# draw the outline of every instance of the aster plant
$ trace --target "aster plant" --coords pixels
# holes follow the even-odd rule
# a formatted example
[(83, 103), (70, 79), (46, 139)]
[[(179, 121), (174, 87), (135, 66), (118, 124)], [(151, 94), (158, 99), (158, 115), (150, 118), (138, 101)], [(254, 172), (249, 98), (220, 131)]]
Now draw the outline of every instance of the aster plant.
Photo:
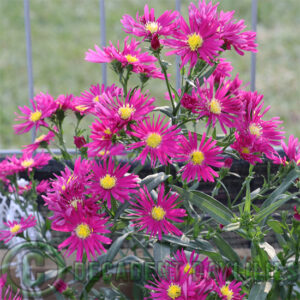
[[(213, 299), (231, 300), (250, 299), (300, 299), (299, 269), (300, 243), (299, 183), (300, 143), (296, 137), (285, 138), (282, 123), (278, 117), (268, 119), (266, 114), (271, 108), (264, 103), (263, 95), (249, 90), (238, 76), (232, 77), (233, 65), (223, 57), (229, 50), (243, 56), (246, 51), (257, 52), (256, 33), (245, 29), (244, 20), (234, 20), (234, 11), (224, 12), (211, 2), (201, 1), (190, 4), (187, 19), (177, 11), (167, 10), (159, 16), (148, 5), (134, 17), (125, 14), (121, 20), (123, 30), (131, 36), (102, 48), (96, 46), (86, 52), (85, 60), (94, 63), (107, 63), (119, 78), (119, 82), (106, 86), (94, 83), (79, 95), (63, 94), (54, 97), (47, 93), (39, 93), (31, 100), (31, 107), (19, 107), (14, 128), (16, 134), (23, 134), (31, 130), (37, 132), (37, 138), (30, 144), (23, 147), (21, 156), (7, 157), (0, 162), (0, 185), (3, 194), (19, 204), (27, 215), (26, 206), (31, 204), (38, 213), (41, 202), (47, 212), (45, 223), (31, 215), (15, 220), (4, 220), (5, 230), (0, 231), (0, 238), (5, 244), (18, 237), (31, 243), (27, 229), (37, 230), (39, 240), (50, 245), (70, 259), (83, 264), (97, 263), (96, 271), (80, 279), (80, 289), (75, 281), (59, 278), (51, 286), (62, 297), (74, 299), (160, 299), (164, 300)], [(101, 277), (108, 274), (118, 275), (123, 262), (150, 267), (132, 282), (133, 291), (129, 297), (118, 281), (111, 281), (109, 286), (95, 288)], [(75, 122), (73, 137), (75, 152), (70, 153), (65, 142), (63, 121), (73, 113)], [(162, 80), (166, 86), (165, 105), (157, 107), (157, 100), (151, 93), (150, 80)], [(178, 90), (173, 85), (174, 78), (169, 74), (170, 63), (164, 60), (176, 54), (180, 59), (181, 84)], [(60, 163), (61, 170), (38, 183), (36, 173), (52, 159)], [(247, 241), (251, 250), (244, 260), (233, 246), (228, 232)], [(267, 165), (266, 175), (257, 189), (252, 189), (257, 170)], [(248, 174), (241, 174), (232, 168), (240, 162), (249, 168)], [(60, 261), (60, 266), (68, 276), (74, 274), (66, 261)], [(272, 232), (277, 240), (276, 249), (265, 239)], [(48, 238), (55, 232), (60, 236), (59, 242)], [(80, 121), (88, 116), (89, 128), (84, 127)], [(243, 178), (240, 187), (229, 180)], [(287, 211), (274, 212), (288, 202)], [(138, 77), (138, 84), (134, 85), (131, 79), (134, 75)], [(20, 299), (21, 290), (14, 299)], [(11, 295), (10, 287), (5, 294)], [(1, 289), (5, 283), (2, 276)]]

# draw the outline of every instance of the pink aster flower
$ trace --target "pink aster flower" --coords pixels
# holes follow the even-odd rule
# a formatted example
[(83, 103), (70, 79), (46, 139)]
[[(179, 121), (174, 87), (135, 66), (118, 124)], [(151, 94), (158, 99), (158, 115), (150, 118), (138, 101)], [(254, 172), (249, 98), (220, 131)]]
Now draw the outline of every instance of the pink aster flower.
[(207, 297), (210, 290), (211, 292), (213, 285), (211, 284), (207, 284), (206, 280), (201, 280), (197, 282), (193, 281), (191, 277), (185, 274), (179, 278), (175, 279), (170, 276), (165, 278), (165, 277), (154, 278), (154, 282), (150, 285), (146, 285), (145, 287), (151, 290), (151, 295), (149, 299), (158, 300), (169, 300), (173, 299), (180, 300), (205, 300)]
[(15, 186), (13, 185), (9, 185), (8, 187), (8, 191), (11, 193), (17, 192), (20, 195), (21, 195), (25, 192), (30, 191), (32, 187), (32, 182), (24, 180), (22, 177), (21, 179), (17, 180), (18, 190), (19, 191), (17, 191)]
[(39, 147), (48, 146), (50, 142), (54, 140), (55, 136), (55, 134), (51, 131), (50, 130), (47, 134), (43, 134), (38, 137), (34, 140), (34, 143), (24, 146), (24, 151), (27, 152), (33, 152), (39, 148)]
[(154, 13), (154, 9), (152, 8), (149, 10), (147, 3), (144, 8), (144, 14), (140, 16), (138, 11), (136, 15), (136, 20), (129, 15), (125, 14), (121, 20), (123, 26), (123, 30), (127, 33), (146, 38), (151, 38), (153, 34), (167, 36), (172, 34), (178, 25), (174, 22), (179, 15), (180, 14), (176, 11), (173, 12), (170, 10), (165, 11), (161, 16), (156, 19)]
[(64, 216), (70, 216), (74, 210), (77, 210), (79, 203), (85, 211), (86, 215), (91, 215), (99, 209), (95, 199), (89, 196), (90, 193), (88, 187), (90, 183), (91, 175), (92, 163), (93, 162), (79, 158), (75, 161), (74, 170), (70, 170), (67, 166), (59, 175), (55, 175), (56, 178), (51, 182), (51, 187), (49, 187), (47, 193), (43, 197), (44, 200), (49, 209), (53, 211), (53, 216), (49, 217), (53, 221), (52, 226), (56, 231), (59, 227), (64, 225), (66, 220)]
[(235, 11), (225, 12), (221, 11), (219, 15), (219, 25), (220, 23), (219, 30), (220, 38), (224, 40), (224, 45), (225, 49), (231, 49), (231, 45), (239, 55), (244, 55), (244, 51), (257, 52), (257, 45), (255, 42), (256, 37), (256, 33), (252, 31), (243, 31), (246, 27), (243, 20), (236, 21), (233, 18)]
[(195, 66), (199, 58), (211, 64), (217, 55), (218, 56), (220, 51), (223, 51), (221, 47), (223, 43), (218, 34), (217, 35), (218, 22), (213, 22), (211, 18), (203, 17), (195, 6), (191, 5), (189, 8), (189, 21), (190, 25), (187, 24), (183, 17), (180, 17), (178, 21), (178, 27), (179, 29), (172, 34), (175, 39), (167, 39), (162, 41), (165, 46), (176, 49), (166, 53), (166, 55), (171, 55), (175, 54), (180, 56), (182, 61), (181, 68), (190, 61), (190, 69)]
[(105, 150), (100, 151), (94, 156), (101, 158), (101, 159), (105, 159), (108, 157), (119, 156), (123, 156), (127, 154), (126, 150), (124, 145), (120, 143), (118, 143), (111, 146)]
[(103, 151), (106, 152), (114, 146), (113, 141), (113, 139), (119, 131), (119, 128), (117, 128), (117, 124), (114, 122), (104, 122), (100, 121), (96, 118), (90, 127), (91, 129), (91, 133), (90, 138), (92, 141), (85, 146), (88, 148), (88, 155), (89, 157), (93, 157), (98, 156), (99, 153)]
[(95, 51), (90, 49), (86, 54), (85, 60), (96, 63), (109, 63), (115, 61), (119, 62), (121, 64), (120, 66), (114, 65), (117, 69), (120, 67), (124, 68), (131, 64), (132, 68), (132, 72), (137, 73), (141, 73), (141, 69), (148, 66), (152, 66), (155, 70), (156, 66), (152, 63), (158, 60), (154, 56), (150, 55), (146, 52), (142, 53), (141, 48), (137, 48), (139, 44), (134, 38), (129, 44), (128, 41), (129, 37), (126, 37), (124, 41), (124, 48), (121, 52), (120, 47), (118, 41), (117, 48), (115, 48), (110, 41), (110, 46), (104, 47), (102, 51), (96, 44), (95, 47)]
[(263, 148), (263, 152), (268, 158), (272, 159), (275, 151), (272, 146), (278, 146), (284, 137), (284, 132), (280, 130), (282, 129), (279, 125), (283, 122), (279, 120), (279, 116), (266, 121), (262, 119), (266, 113), (270, 108), (262, 109), (264, 104), (263, 100), (263, 95), (260, 95), (255, 92), (242, 92), (238, 95), (242, 101), (244, 105), (244, 113), (241, 118), (237, 122), (237, 128), (240, 133), (247, 136), (248, 134), (254, 138), (254, 142), (260, 145), (264, 144)]
[(205, 79), (205, 87), (201, 88), (197, 83), (197, 89), (192, 90), (192, 95), (198, 96), (199, 100), (195, 110), (198, 114), (200, 119), (201, 118), (207, 115), (208, 119), (206, 126), (208, 126), (211, 122), (214, 128), (218, 120), (222, 129), (225, 134), (227, 133), (225, 126), (230, 128), (234, 127), (237, 120), (241, 114), (242, 104), (239, 98), (235, 95), (229, 94), (229, 89), (230, 85), (226, 82), (226, 86), (224, 83), (224, 79), (221, 80), (218, 87), (215, 92), (214, 87), (214, 76), (210, 76), (209, 79)]
[(179, 205), (176, 202), (179, 196), (178, 194), (173, 193), (172, 194), (170, 190), (165, 196), (165, 187), (163, 183), (158, 189), (158, 196), (157, 201), (154, 200), (148, 191), (147, 187), (141, 188), (138, 195), (136, 197), (136, 202), (131, 201), (134, 212), (129, 215), (132, 216), (137, 217), (131, 221), (133, 221), (133, 226), (139, 227), (138, 231), (146, 229), (146, 233), (151, 235), (149, 237), (154, 237), (158, 236), (158, 239), (161, 240), (163, 232), (166, 235), (171, 234), (179, 236), (183, 233), (174, 225), (170, 222), (176, 222), (180, 223), (183, 222), (183, 217), (187, 215), (185, 209), (175, 208)]
[(7, 274), (3, 274), (0, 278), (0, 299), (7, 300), (22, 300), (23, 298), (23, 297), (19, 295), (19, 288), (17, 291), (15, 295), (12, 294), (13, 290), (9, 284), (6, 289), (6, 291), (4, 287), (5, 287), (7, 279)]
[(90, 185), (90, 191), (96, 199), (102, 199), (107, 202), (107, 205), (110, 210), (111, 206), (111, 197), (123, 203), (131, 198), (130, 194), (133, 194), (137, 192), (136, 187), (138, 187), (137, 180), (138, 182), (138, 177), (134, 174), (129, 174), (130, 165), (126, 164), (122, 166), (119, 164), (116, 168), (114, 162), (110, 157), (107, 163), (106, 159), (98, 163), (100, 164), (95, 163), (92, 170), (93, 172), (92, 182)]
[(57, 228), (58, 231), (67, 232), (71, 234), (67, 239), (58, 246), (58, 249), (61, 250), (67, 247), (65, 254), (68, 258), (73, 252), (77, 251), (76, 258), (77, 261), (82, 261), (83, 257), (83, 253), (86, 253), (88, 260), (91, 261), (91, 256), (95, 258), (97, 257), (97, 252), (100, 256), (106, 250), (102, 244), (111, 244), (111, 239), (103, 235), (110, 232), (107, 228), (108, 224), (106, 224), (109, 219), (102, 214), (86, 215), (85, 210), (82, 209), (81, 205), (78, 205), (77, 210), (74, 210), (70, 216), (65, 215), (66, 221), (64, 226)]
[[(164, 74), (154, 65), (156, 64), (144, 65), (140, 65), (142, 64), (135, 66), (134, 71), (136, 73), (140, 75), (140, 78), (142, 81), (146, 79), (142, 77), (151, 78), (155, 78), (159, 79), (164, 80), (165, 78)], [(171, 74), (167, 74), (168, 78), (170, 75)]]
[(74, 96), (72, 94), (66, 95), (60, 94), (55, 101), (58, 105), (58, 107), (59, 109), (64, 111), (68, 110), (72, 110), (74, 105), (73, 102)]
[(47, 165), (50, 160), (52, 159), (51, 155), (43, 152), (42, 153), (38, 153), (34, 156), (32, 156), (32, 152), (23, 152), (23, 153), (22, 157), (18, 160), (19, 168), (20, 166), (20, 171), (26, 171), (30, 172), (34, 169), (32, 168), (40, 168), (45, 165)]
[(231, 146), (231, 148), (237, 151), (243, 159), (254, 165), (257, 162), (262, 163), (262, 159), (261, 158), (263, 153), (266, 153), (269, 149), (269, 145), (266, 144), (256, 140), (254, 136), (245, 134), (240, 134), (237, 132), (235, 132), (235, 136), (236, 140)]
[(129, 149), (135, 149), (144, 148), (136, 159), (137, 160), (141, 160), (141, 163), (144, 165), (148, 154), (150, 154), (151, 164), (153, 167), (158, 159), (161, 164), (165, 165), (172, 162), (170, 158), (174, 156), (176, 152), (178, 135), (180, 129), (176, 127), (176, 125), (171, 126), (169, 122), (163, 125), (164, 119), (159, 115), (156, 123), (153, 116), (152, 122), (147, 119), (143, 122), (139, 122), (135, 125), (131, 126), (132, 130), (129, 134), (138, 138), (140, 141), (129, 145)]
[(6, 177), (17, 173), (20, 171), (19, 161), (14, 154), (12, 157), (7, 157), (2, 161), (0, 163), (0, 180), (2, 180), (5, 184), (9, 184), (11, 182)]
[(235, 280), (231, 281), (227, 281), (227, 271), (219, 270), (220, 271), (215, 274), (216, 280), (216, 284), (214, 290), (222, 300), (229, 300), (227, 299), (236, 300), (240, 300), (244, 299), (245, 295), (246, 294), (240, 294), (242, 290), (241, 288), (242, 282), (236, 282)]
[(214, 177), (218, 177), (218, 173), (211, 168), (214, 167), (222, 167), (224, 163), (220, 161), (224, 158), (219, 156), (222, 152), (221, 148), (216, 145), (217, 141), (213, 141), (211, 136), (206, 142), (206, 133), (203, 134), (199, 145), (197, 139), (197, 134), (189, 132), (189, 140), (184, 136), (181, 137), (178, 150), (176, 156), (176, 160), (180, 162), (185, 162), (186, 164), (181, 168), (180, 172), (182, 172), (182, 178), (187, 180), (188, 182), (196, 179), (196, 176), (200, 182), (201, 178), (205, 181), (214, 181)]
[(101, 89), (99, 84), (95, 85), (91, 85), (90, 89), (85, 91), (81, 93), (81, 96), (77, 98), (76, 104), (85, 107), (87, 107), (87, 112), (89, 112), (94, 113), (96, 104), (101, 103), (102, 103), (104, 96), (108, 93), (113, 97), (115, 97), (123, 95), (123, 89), (118, 87), (113, 84), (113, 85), (107, 87), (106, 88), (104, 84), (102, 84)]
[(4, 222), (4, 226), (5, 225), (10, 229), (8, 230), (1, 230), (0, 233), (0, 240), (3, 240), (5, 244), (6, 243), (7, 243), (14, 237), (18, 234), (23, 232), (27, 229), (36, 225), (36, 220), (34, 216), (33, 215), (29, 215), (27, 219), (21, 218), (20, 222), (14, 221), (11, 222), (11, 221)]
[(300, 166), (300, 144), (299, 140), (292, 135), (290, 135), (288, 140), (288, 144), (286, 146), (286, 144), (282, 139), (281, 144), (281, 145), (286, 155), (287, 156), (280, 157), (279, 153), (275, 153), (273, 158), (272, 158), (274, 163), (278, 164), (282, 164), (284, 165), (288, 163), (288, 160), (291, 161), (295, 162), (297, 166)]
[(140, 89), (132, 92), (131, 89), (127, 94), (125, 99), (119, 98), (118, 96), (114, 96), (108, 93), (102, 103), (96, 106), (96, 114), (101, 121), (106, 121), (111, 123), (114, 122), (116, 123), (118, 128), (122, 128), (132, 121), (137, 121), (144, 120), (146, 115), (150, 113), (155, 107), (152, 105), (155, 100), (154, 98), (150, 98), (149, 95), (142, 94)]
[(38, 194), (42, 194), (46, 192), (50, 187), (50, 182), (47, 180), (41, 180), (39, 184), (36, 187), (36, 191)]
[(23, 115), (19, 115), (16, 113), (17, 116), (16, 121), (22, 121), (22, 123), (14, 125), (14, 129), (16, 134), (22, 134), (30, 131), (34, 126), (36, 130), (41, 126), (49, 127), (45, 120), (46, 118), (51, 116), (55, 112), (58, 107), (57, 103), (56, 103), (51, 95), (47, 94), (40, 93), (34, 97), (34, 100), (30, 100), (32, 105), (32, 109), (27, 106), (22, 107), (18, 106), (20, 110)]
[(230, 62), (223, 58), (221, 58), (218, 60), (218, 64), (216, 68), (212, 74), (214, 76), (214, 80), (217, 84), (218, 83), (220, 82), (222, 78), (227, 77), (231, 77), (231, 72), (233, 69), (233, 68)]

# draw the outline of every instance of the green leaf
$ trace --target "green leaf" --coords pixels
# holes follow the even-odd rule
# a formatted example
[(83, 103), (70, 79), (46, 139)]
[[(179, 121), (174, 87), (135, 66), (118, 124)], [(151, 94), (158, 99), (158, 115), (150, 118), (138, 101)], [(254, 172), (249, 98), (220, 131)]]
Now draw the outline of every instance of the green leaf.
[(225, 206), (221, 203), (212, 197), (206, 194), (199, 191), (192, 191), (190, 192), (181, 188), (177, 186), (172, 187), (180, 194), (182, 198), (189, 201), (194, 205), (195, 205), (210, 216), (212, 218), (219, 223), (226, 225), (231, 224), (234, 217), (233, 213)]
[(222, 255), (229, 259), (230, 262), (236, 262), (240, 265), (242, 265), (239, 255), (235, 252), (229, 244), (222, 238), (220, 234), (217, 233), (213, 238), (213, 241), (219, 250)]
[(265, 300), (268, 294), (272, 287), (272, 284), (269, 282), (264, 282), (260, 283), (255, 283), (251, 289), (248, 299), (249, 300)]
[(120, 248), (125, 240), (131, 232), (126, 232), (121, 236), (116, 239), (112, 244), (106, 254), (106, 258), (105, 261), (108, 262), (112, 262), (115, 257), (119, 251), (120, 249)]
[(271, 227), (274, 232), (278, 234), (282, 234), (283, 232), (282, 224), (279, 221), (275, 220), (269, 220), (267, 223), (269, 227)]
[(254, 216), (254, 221), (258, 223), (262, 222), (262, 221), (275, 211), (280, 207), (286, 202), (294, 197), (294, 195), (288, 195), (282, 194), (284, 195), (278, 195), (273, 201), (269, 206), (263, 209), (258, 213)]
[(264, 243), (259, 243), (258, 246), (263, 250), (266, 252), (270, 259), (272, 264), (275, 264), (280, 262), (276, 254), (276, 252), (274, 248), (268, 243), (266, 242), (262, 242)]
[(173, 112), (171, 107), (169, 106), (162, 106), (154, 108), (154, 111), (159, 111), (163, 113), (169, 117), (172, 117), (173, 116)]
[(261, 207), (262, 209), (267, 207), (275, 201), (276, 201), (277, 197), (285, 192), (300, 175), (300, 170), (298, 169), (293, 169), (293, 170), (289, 172), (280, 185), (277, 189), (272, 192), (269, 196), (263, 203)]
[(195, 241), (191, 241), (187, 238), (184, 236), (180, 238), (179, 237), (171, 236), (162, 236), (162, 241), (168, 242), (172, 245), (173, 244), (175, 244), (181, 247), (191, 248), (191, 249), (195, 250), (199, 253), (201, 253), (209, 257), (216, 262), (220, 262), (221, 263), (223, 261), (221, 255), (215, 251), (209, 242), (198, 239)]
[(154, 189), (161, 183), (168, 179), (170, 176), (171, 175), (167, 175), (163, 172), (158, 173), (154, 174), (153, 174), (146, 177), (141, 181), (140, 185), (146, 185), (149, 192)]
[(231, 223), (225, 226), (224, 226), (222, 230), (225, 231), (229, 231), (227, 232), (231, 231), (235, 231), (239, 229), (240, 227), (240, 222), (234, 222), (236, 223)]
[(165, 258), (169, 256), (170, 254), (170, 247), (168, 245), (158, 242), (157, 241), (154, 245), (153, 254), (154, 259), (156, 264), (165, 260)]

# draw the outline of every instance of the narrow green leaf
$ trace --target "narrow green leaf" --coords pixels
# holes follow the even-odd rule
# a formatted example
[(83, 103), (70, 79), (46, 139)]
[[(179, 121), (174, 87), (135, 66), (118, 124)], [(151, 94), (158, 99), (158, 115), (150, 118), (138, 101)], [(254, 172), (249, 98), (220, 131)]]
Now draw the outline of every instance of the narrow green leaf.
[(239, 256), (226, 241), (222, 238), (220, 234), (217, 233), (213, 238), (213, 241), (219, 250), (221, 254), (230, 260), (230, 262), (236, 262), (240, 265), (241, 265), (241, 261)]
[(168, 242), (172, 245), (173, 244), (183, 247), (190, 248), (209, 257), (216, 262), (221, 262), (223, 261), (221, 255), (214, 250), (210, 243), (206, 241), (208, 243), (202, 243), (202, 241), (200, 240), (195, 242), (188, 239), (187, 238), (185, 239), (173, 236), (162, 236), (162, 241)]
[(155, 262), (155, 264), (159, 264), (157, 263), (164, 261), (166, 257), (168, 257), (170, 254), (170, 248), (167, 244), (159, 243), (161, 242), (157, 242), (154, 244), (153, 255)]
[(269, 220), (267, 223), (269, 227), (271, 227), (274, 232), (278, 234), (282, 234), (283, 233), (283, 229), (281, 223), (279, 221), (275, 220)]
[(150, 175), (146, 177), (141, 181), (140, 185), (146, 185), (149, 191), (149, 192), (154, 189), (161, 183), (168, 179), (170, 176), (171, 175), (167, 175), (163, 172), (161, 172), (159, 173)]
[(231, 231), (235, 231), (239, 229), (240, 227), (240, 222), (235, 222), (237, 223), (231, 223), (225, 226), (224, 226), (222, 230), (225, 231), (229, 231), (227, 232)]
[(116, 239), (110, 247), (106, 254), (106, 262), (112, 262), (115, 257), (119, 251), (120, 249), (120, 248), (125, 240), (131, 232), (126, 232), (121, 236)]
[(276, 254), (276, 252), (274, 248), (268, 243), (267, 242), (263, 242), (258, 244), (260, 248), (266, 252), (270, 259), (272, 264), (275, 264), (280, 262)]
[(170, 117), (174, 116), (172, 115), (173, 111), (172, 113), (172, 108), (169, 106), (159, 106), (161, 107), (157, 107), (153, 110), (155, 111), (159, 111), (163, 113), (169, 117)]
[(275, 211), (280, 207), (286, 202), (294, 197), (294, 195), (288, 195), (282, 194), (284, 195), (279, 195), (274, 199), (273, 203), (270, 203), (270, 205), (262, 210), (254, 216), (254, 221), (258, 223), (259, 223), (262, 221)]
[(192, 191), (190, 192), (181, 188), (177, 186), (173, 186), (174, 189), (180, 194), (183, 199), (188, 199), (192, 204), (197, 206), (199, 208), (206, 213), (216, 221), (224, 225), (228, 225), (228, 224), (232, 223), (232, 218), (234, 218), (234, 216), (232, 212), (225, 206), (221, 203), (212, 197), (206, 194), (199, 191)]
[(251, 289), (248, 299), (249, 300), (265, 300), (268, 294), (272, 287), (272, 286), (271, 282), (264, 282), (260, 283), (255, 283)]
[(284, 179), (278, 188), (272, 192), (269, 196), (263, 203), (261, 207), (262, 209), (267, 207), (275, 201), (276, 201), (277, 197), (285, 192), (300, 175), (300, 170), (296, 168), (291, 171), (288, 174)]

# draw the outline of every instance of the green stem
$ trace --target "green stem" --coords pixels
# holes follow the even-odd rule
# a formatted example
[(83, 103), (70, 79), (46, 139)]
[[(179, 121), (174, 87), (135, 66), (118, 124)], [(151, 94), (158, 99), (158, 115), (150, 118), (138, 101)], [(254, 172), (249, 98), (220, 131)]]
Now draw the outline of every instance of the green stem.
[(157, 56), (156, 56), (162, 69), (165, 79), (166, 84), (170, 99), (172, 106), (173, 112), (173, 116), (176, 116), (174, 100), (172, 96), (172, 91), (171, 93), (170, 85), (167, 74), (166, 68), (163, 64), (161, 60), (159, 53)]

